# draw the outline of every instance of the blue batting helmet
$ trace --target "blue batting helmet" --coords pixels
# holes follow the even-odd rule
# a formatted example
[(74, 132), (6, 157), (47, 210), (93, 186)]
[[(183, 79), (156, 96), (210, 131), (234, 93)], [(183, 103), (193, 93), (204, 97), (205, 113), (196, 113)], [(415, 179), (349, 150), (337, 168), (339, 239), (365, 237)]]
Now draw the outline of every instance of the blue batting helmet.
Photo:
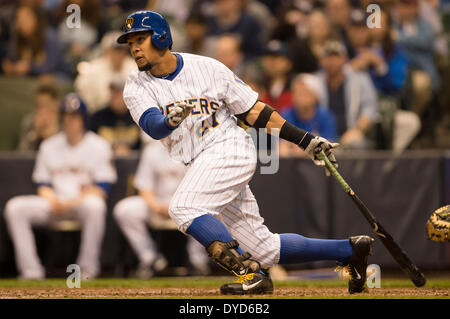
[(70, 93), (66, 95), (65, 95), (61, 102), (60, 109), (61, 114), (68, 113), (79, 113), (82, 115), (85, 126), (86, 126), (88, 119), (88, 112), (86, 104), (84, 102), (78, 94), (74, 93)]
[(169, 25), (167, 21), (163, 16), (156, 12), (146, 10), (136, 12), (128, 16), (125, 23), (124, 32), (117, 40), (118, 43), (127, 43), (127, 36), (132, 33), (146, 31), (153, 31), (152, 38), (151, 38), (153, 45), (160, 49), (166, 49), (170, 47), (172, 43), (172, 38)]

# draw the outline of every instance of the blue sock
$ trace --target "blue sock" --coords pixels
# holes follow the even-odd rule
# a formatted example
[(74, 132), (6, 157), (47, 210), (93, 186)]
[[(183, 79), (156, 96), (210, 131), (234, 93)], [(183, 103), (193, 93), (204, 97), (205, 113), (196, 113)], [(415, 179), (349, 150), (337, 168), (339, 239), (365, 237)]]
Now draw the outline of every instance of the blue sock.
[(352, 247), (349, 240), (338, 240), (316, 239), (307, 238), (297, 234), (286, 233), (284, 234), (280, 234), (281, 243), (279, 264), (291, 264), (323, 260), (336, 260), (346, 265), (352, 253)]
[[(199, 217), (195, 218), (189, 227), (186, 232), (194, 238), (201, 244), (206, 248), (214, 241), (231, 242), (233, 238), (225, 226), (221, 221), (209, 214), (206, 214)], [(237, 246), (237, 251), (241, 254), (244, 252)]]

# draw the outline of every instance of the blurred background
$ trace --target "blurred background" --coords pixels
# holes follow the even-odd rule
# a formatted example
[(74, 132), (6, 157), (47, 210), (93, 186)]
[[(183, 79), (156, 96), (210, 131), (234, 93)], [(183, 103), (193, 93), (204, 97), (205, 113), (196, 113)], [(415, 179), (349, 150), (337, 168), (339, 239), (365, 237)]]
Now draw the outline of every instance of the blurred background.
[[(384, 225), (422, 267), (437, 270), (450, 270), (450, 249), (448, 244), (431, 243), (425, 239), (424, 223), (433, 210), (450, 202), (450, 0), (163, 0), (20, 0), (0, 0), (0, 210), (12, 196), (36, 193), (36, 187), (31, 180), (35, 156), (42, 141), (61, 131), (59, 108), (62, 97), (69, 92), (77, 92), (86, 105), (89, 117), (87, 128), (108, 140), (113, 148), (118, 178), (108, 198), (108, 213), (101, 259), (103, 276), (127, 276), (138, 261), (111, 216), (112, 206), (120, 199), (136, 193), (131, 182), (141, 151), (149, 141), (130, 118), (122, 97), (122, 90), (128, 74), (136, 68), (127, 47), (116, 43), (127, 14), (144, 9), (160, 12), (168, 19), (173, 37), (173, 51), (204, 55), (218, 59), (259, 93), (259, 99), (275, 108), (291, 123), (340, 143), (341, 172)], [(298, 232), (304, 235), (325, 238), (346, 237), (350, 234), (370, 232), (369, 227), (332, 179), (324, 179), (323, 172), (311, 168), (298, 149), (280, 141), (280, 172), (275, 175), (256, 175), (251, 185), (267, 224), (274, 232)], [(56, 264), (67, 265), (75, 257), (79, 238), (78, 230), (57, 230), (36, 231), (39, 254), (57, 276)], [(172, 267), (186, 266), (185, 238), (163, 230), (157, 237)], [(12, 243), (2, 216), (0, 222), (0, 278), (17, 276)], [(395, 262), (377, 245), (378, 264), (395, 269)], [(70, 27), (75, 21), (68, 7), (75, 3), (82, 10), (80, 27)], [(295, 266), (287, 269), (316, 268), (330, 265), (324, 262)], [(319, 202), (321, 191), (329, 199), (327, 203)]]

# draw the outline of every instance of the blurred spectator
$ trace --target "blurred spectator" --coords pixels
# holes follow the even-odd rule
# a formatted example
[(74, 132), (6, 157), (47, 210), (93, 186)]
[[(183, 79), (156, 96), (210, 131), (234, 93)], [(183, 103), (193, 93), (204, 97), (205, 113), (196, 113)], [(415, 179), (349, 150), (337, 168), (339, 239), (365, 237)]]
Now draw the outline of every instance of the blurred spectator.
[(100, 57), (88, 62), (81, 62), (78, 67), (79, 73), (74, 84), (77, 91), (86, 102), (90, 113), (93, 113), (98, 110), (105, 107), (109, 103), (110, 97), (109, 85), (114, 80), (126, 80), (130, 72), (136, 69), (136, 64), (129, 55), (127, 46), (123, 45), (117, 44), (116, 39), (122, 33), (118, 31), (109, 31), (102, 39), (101, 45), (103, 53)]
[(84, 104), (73, 92), (64, 98), (61, 109), (64, 131), (49, 138), (42, 143), (39, 149), (33, 174), (33, 181), (38, 184), (37, 195), (19, 196), (13, 198), (8, 201), (5, 208), (5, 217), (10, 236), (14, 245), (16, 264), (22, 279), (43, 279), (45, 275), (45, 270), (39, 260), (33, 237), (32, 226), (37, 225), (48, 225), (56, 221), (75, 219), (81, 223), (82, 230), (81, 237), (81, 245), (76, 263), (81, 267), (81, 275), (83, 279), (93, 279), (100, 273), (100, 254), (107, 208), (105, 200), (111, 184), (116, 181), (116, 173), (112, 163), (112, 150), (107, 142), (92, 132), (85, 132), (85, 126), (87, 113)]
[(130, 151), (139, 149), (140, 145), (140, 130), (138, 126), (136, 126), (123, 100), (123, 90), (125, 82), (121, 80), (117, 80), (110, 83), (110, 101), (107, 107), (96, 112), (91, 118), (90, 125), (90, 129), (104, 138), (112, 145), (115, 155), (120, 156), (128, 155)]
[[(353, 70), (358, 71), (367, 71), (381, 88), (384, 84), (383, 90), (391, 94), (402, 88), (405, 82), (407, 71), (407, 64), (406, 56), (402, 55), (400, 50), (397, 50), (397, 60), (392, 62), (397, 63), (397, 68), (390, 70), (389, 65), (385, 62), (384, 53), (392, 54), (393, 48), (393, 44), (390, 37), (389, 28), (385, 25), (385, 29), (379, 28), (369, 29), (366, 24), (367, 16), (362, 10), (353, 10), (350, 16), (350, 22), (347, 28), (347, 32), (352, 55), (349, 63)], [(381, 48), (374, 50), (370, 45), (371, 31), (378, 35), (377, 45)], [(397, 83), (392, 83), (392, 77), (396, 77)], [(381, 22), (386, 24), (387, 20), (385, 15), (382, 16), (386, 19)], [(405, 69), (400, 69), (402, 67)]]
[(287, 5), (281, 5), (277, 17), (276, 25), (272, 33), (271, 38), (280, 40), (286, 42), (288, 42), (298, 38), (303, 39), (307, 37), (308, 29), (308, 20), (313, 8), (311, 2), (307, 0), (300, 0), (289, 3), (288, 1)]
[(309, 73), (317, 71), (319, 67), (318, 63), (318, 59), (322, 54), (325, 43), (331, 36), (331, 27), (327, 17), (321, 10), (315, 10), (309, 15), (307, 20), (308, 30), (307, 36), (303, 38), (296, 37), (294, 40), (290, 41), (290, 45), (291, 59), (293, 63), (293, 71), (296, 73)]
[[(375, 56), (370, 55), (371, 51), (368, 50), (370, 39), (370, 30), (367, 24), (367, 16), (364, 11), (359, 9), (351, 10), (348, 23), (346, 27), (346, 31), (348, 43), (347, 44), (348, 54), (350, 59), (355, 59), (355, 69), (364, 69), (373, 64), (375, 64), (376, 67), (381, 68), (380, 64), (384, 66), (381, 59), (375, 59)], [(361, 59), (362, 66), (357, 65), (356, 61), (360, 61), (357, 59)]]
[(368, 73), (361, 71), (354, 71), (346, 64), (347, 58), (347, 52), (343, 43), (333, 40), (329, 40), (325, 46), (324, 52), (320, 62), (323, 68), (318, 74), (326, 90), (326, 94), (321, 97), (320, 104), (330, 109), (334, 114), (336, 118), (337, 130), (342, 146), (348, 148), (367, 148), (370, 146), (366, 135), (374, 122), (378, 111), (378, 101), (376, 91)]
[[(145, 5), (133, 11), (142, 10), (149, 10), (157, 12), (163, 15), (169, 23), (173, 42), (173, 51), (180, 52), (188, 52), (182, 49), (187, 46), (186, 42), (185, 29), (186, 21), (190, 14), (195, 11), (191, 10), (194, 0), (167, 0), (163, 1), (157, 0), (148, 0)], [(131, 13), (129, 10), (127, 14)], [(123, 18), (124, 20), (126, 13)]]
[(243, 3), (243, 8), (245, 12), (256, 19), (261, 28), (261, 42), (266, 43), (269, 39), (272, 31), (275, 25), (275, 19), (267, 6), (261, 2), (257, 0), (241, 0)]
[[(99, 39), (100, 24), (101, 5), (99, 0), (67, 0), (61, 3), (59, 17), (58, 36), (59, 40), (62, 45), (66, 61), (69, 65), (72, 78), (76, 75), (77, 71), (76, 69), (77, 65), (80, 61), (87, 60), (90, 50)], [(71, 4), (75, 4), (80, 6), (81, 17), (80, 15), (81, 23), (80, 28), (69, 28), (66, 20), (68, 16), (66, 9)]]
[(330, 22), (335, 26), (344, 29), (347, 27), (349, 20), (350, 14), (352, 10), (351, 2), (348, 0), (328, 0), (325, 4), (325, 9), (328, 17), (330, 17)]
[(242, 0), (215, 0), (214, 3), (215, 7), (214, 14), (208, 17), (209, 33), (210, 35), (217, 36), (224, 33), (231, 33), (238, 34), (241, 38), (244, 55), (245, 59), (247, 60), (261, 55), (264, 47), (261, 32), (261, 27), (256, 19), (245, 12), (243, 8)]
[(263, 99), (267, 95), (266, 92), (265, 81), (263, 71), (259, 63), (252, 63), (243, 65), (245, 66), (241, 79), (255, 91), (259, 94), (259, 99)]
[(395, 37), (399, 45), (403, 47), (409, 59), (413, 95), (411, 109), (420, 116), (423, 115), (430, 103), (433, 96), (433, 92), (439, 88), (440, 82), (439, 76), (434, 63), (434, 49), (433, 51), (435, 37), (434, 32), (431, 26), (419, 16), (419, 7), (418, 0), (399, 0), (396, 6), (396, 12), (398, 20), (398, 25), (396, 30)]
[(365, 12), (362, 10), (356, 9), (351, 11), (346, 29), (348, 37), (348, 44), (351, 51), (348, 55), (350, 59), (361, 53), (357, 52), (365, 49), (368, 47), (370, 38), (370, 30), (367, 24), (366, 20), (367, 18)]
[[(255, 63), (251, 63), (249, 64), (245, 64), (245, 66), (241, 79), (255, 91), (257, 92), (260, 100), (264, 99), (267, 95), (265, 86), (264, 75), (259, 64)], [(250, 127), (242, 121), (237, 118), (238, 125), (246, 130)], [(271, 143), (270, 139), (270, 135), (267, 135), (266, 138), (268, 142), (266, 143)], [(261, 145), (255, 144), (259, 147)]]
[[(402, 151), (408, 147), (420, 131), (421, 125), (420, 118), (413, 112), (401, 109), (408, 75), (408, 58), (402, 49), (396, 44), (392, 38), (392, 23), (389, 14), (385, 11), (381, 11), (381, 24), (380, 28), (373, 28), (370, 30), (372, 41), (371, 48), (375, 54), (383, 58), (388, 65), (383, 73), (383, 67), (377, 69), (376, 63), (372, 63), (375, 67), (369, 69), (373, 81), (379, 93), (379, 122), (383, 141), (385, 145), (380, 145), (384, 148), (390, 148), (396, 151)], [(370, 57), (365, 61), (371, 61)]]
[(216, 47), (215, 58), (221, 62), (236, 74), (240, 77), (243, 73), (243, 55), (240, 38), (231, 34), (225, 34), (220, 36), (219, 36), (216, 42)]
[(326, 13), (330, 20), (333, 29), (346, 45), (348, 45), (347, 28), (349, 21), (350, 15), (352, 8), (349, 0), (327, 0), (326, 3)]
[(449, 44), (445, 33), (442, 19), (439, 13), (438, 8), (440, 0), (422, 0), (419, 4), (419, 13), (421, 18), (430, 24), (434, 31), (435, 37), (434, 46), (434, 50), (438, 57), (446, 59), (449, 54)]
[[(380, 11), (381, 15), (380, 24), (380, 28), (374, 28), (370, 29), (371, 43), (371, 48), (373, 51), (366, 50), (370, 54), (364, 53), (367, 57), (354, 64), (353, 67), (357, 69), (358, 62), (361, 69), (364, 68), (364, 61), (367, 66), (372, 65), (376, 68), (370, 70), (373, 81), (378, 91), (385, 95), (396, 95), (404, 89), (407, 80), (408, 72), (408, 59), (405, 53), (400, 46), (396, 43), (392, 37), (392, 22), (389, 14), (385, 11)], [(374, 53), (383, 59), (387, 65), (386, 67), (378, 60), (377, 56), (373, 57)]]
[(63, 61), (58, 41), (54, 30), (46, 26), (46, 24), (43, 13), (39, 8), (25, 5), (20, 5), (15, 12), (14, 23), (15, 27), (12, 35), (10, 39), (7, 58), (3, 60), (2, 64), (4, 73), (7, 75), (31, 76), (50, 75), (64, 76), (66, 71)]
[[(127, 12), (140, 10), (150, 3), (148, 2), (152, 2), (155, 0), (102, 0), (102, 4), (105, 6), (110, 7), (115, 7), (114, 10), (116, 12)], [(122, 23), (123, 25), (123, 20)]]
[(315, 135), (319, 135), (331, 141), (336, 141), (338, 136), (337, 135), (335, 119), (334, 115), (330, 110), (323, 107), (319, 104), (319, 101), (326, 93), (320, 80), (316, 75), (310, 74), (299, 74), (292, 80), (291, 88), (293, 103), (281, 114), (285, 119), (292, 124)]
[(169, 19), (172, 19), (178, 21), (185, 21), (191, 11), (192, 3), (193, 5), (194, 0), (167, 0), (163, 1), (155, 0), (147, 0), (145, 7), (141, 7), (140, 9), (152, 10), (160, 13)]
[(271, 40), (267, 46), (265, 54), (262, 59), (262, 65), (266, 83), (265, 87), (267, 93), (259, 97), (263, 102), (268, 104), (275, 108), (279, 112), (292, 103), (291, 93), (289, 88), (290, 86), (290, 81), (292, 65), (286, 45), (277, 40)]
[(180, 47), (178, 51), (184, 52), (206, 56), (212, 57), (215, 53), (215, 42), (213, 37), (207, 37), (208, 30), (208, 26), (207, 22), (206, 17), (199, 12), (193, 12), (187, 19), (185, 23), (185, 29), (186, 37), (184, 42), (184, 46)]
[(34, 97), (35, 109), (22, 120), (20, 138), (18, 149), (22, 151), (37, 151), (42, 141), (55, 134), (60, 130), (59, 121), (59, 113), (58, 109), (59, 103), (59, 96), (57, 88), (51, 85), (40, 85), (37, 90)]
[(129, 5), (133, 6), (135, 2), (142, 2), (143, 4), (136, 9), (139, 10), (145, 6), (146, 0), (131, 1), (117, 0), (101, 0), (102, 4), (102, 24), (104, 27), (105, 32), (112, 30), (119, 30), (123, 27), (124, 18), (127, 12), (131, 12), (132, 9), (125, 8)]
[[(331, 111), (319, 105), (320, 96), (325, 94), (323, 86), (317, 76), (310, 74), (298, 74), (292, 81), (291, 88), (293, 104), (286, 109), (281, 115), (290, 123), (315, 135), (321, 136), (331, 141), (337, 141), (337, 136), (335, 118)], [(286, 156), (298, 154), (301, 150), (299, 147), (291, 143), (280, 141), (280, 156)]]

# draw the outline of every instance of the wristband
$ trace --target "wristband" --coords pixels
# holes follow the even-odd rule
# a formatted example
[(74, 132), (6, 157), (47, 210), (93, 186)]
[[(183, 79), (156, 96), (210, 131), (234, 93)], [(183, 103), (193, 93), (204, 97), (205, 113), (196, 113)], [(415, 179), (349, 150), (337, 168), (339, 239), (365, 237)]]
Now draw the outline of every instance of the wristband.
[(148, 135), (157, 140), (164, 138), (171, 134), (177, 127), (173, 127), (168, 124), (164, 115), (162, 115), (159, 109), (152, 107), (145, 111), (142, 115), (139, 120), (139, 125)]
[(310, 142), (314, 137), (315, 136), (293, 125), (286, 121), (281, 128), (280, 132), (279, 137), (295, 144), (299, 146), (304, 149), (308, 146)]

